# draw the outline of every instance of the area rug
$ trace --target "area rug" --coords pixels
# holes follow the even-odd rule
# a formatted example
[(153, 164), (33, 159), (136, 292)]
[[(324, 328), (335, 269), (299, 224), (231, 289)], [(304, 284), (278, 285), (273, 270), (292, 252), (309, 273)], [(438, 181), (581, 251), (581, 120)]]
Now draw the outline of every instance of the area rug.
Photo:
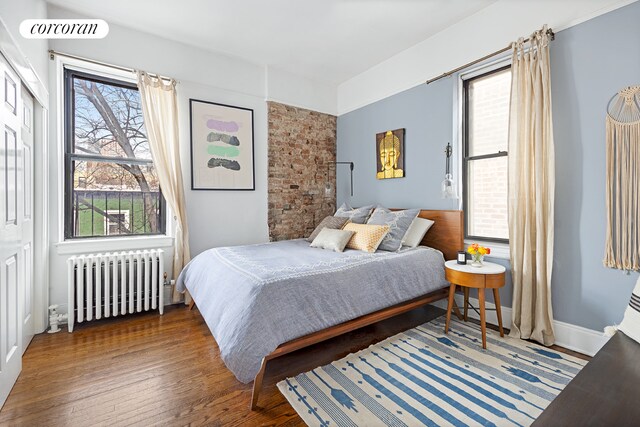
[(330, 364), (279, 382), (278, 388), (305, 422), (311, 426), (447, 426), (529, 426), (587, 362), (525, 341), (508, 337), (501, 338), (496, 331), (487, 330), (487, 350), (483, 350), (479, 325), (452, 320), (449, 334), (444, 334), (444, 316), (388, 339)]

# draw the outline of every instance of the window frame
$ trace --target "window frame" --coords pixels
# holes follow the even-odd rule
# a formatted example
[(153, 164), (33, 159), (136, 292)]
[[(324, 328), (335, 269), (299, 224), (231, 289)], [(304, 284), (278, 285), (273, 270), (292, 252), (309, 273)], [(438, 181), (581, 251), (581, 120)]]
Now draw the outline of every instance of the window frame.
[(488, 71), (473, 75), (462, 79), (463, 88), (462, 99), (462, 129), (463, 141), (462, 146), (463, 150), (462, 163), (462, 206), (464, 214), (464, 239), (507, 244), (509, 243), (509, 239), (495, 237), (479, 236), (469, 234), (469, 204), (468, 198), (469, 194), (468, 176), (469, 162), (471, 161), (503, 157), (508, 157), (508, 151), (497, 151), (499, 152), (473, 156), (469, 156), (469, 101), (469, 85), (475, 80), (483, 78), (512, 68), (510, 63), (506, 65), (499, 66)]
[(80, 240), (130, 238), (149, 236), (167, 236), (166, 201), (159, 186), (159, 231), (155, 232), (124, 234), (106, 234), (90, 236), (75, 236), (73, 228), (73, 201), (75, 168), (73, 167), (74, 161), (93, 161), (114, 164), (134, 164), (144, 166), (150, 165), (155, 166), (152, 160), (136, 159), (124, 157), (115, 157), (76, 153), (74, 149), (75, 127), (75, 99), (73, 85), (73, 79), (76, 77), (97, 83), (106, 84), (139, 91), (137, 84), (116, 79), (96, 73), (91, 73), (77, 70), (73, 68), (63, 67), (63, 94), (64, 172), (64, 201), (63, 237), (65, 241)]

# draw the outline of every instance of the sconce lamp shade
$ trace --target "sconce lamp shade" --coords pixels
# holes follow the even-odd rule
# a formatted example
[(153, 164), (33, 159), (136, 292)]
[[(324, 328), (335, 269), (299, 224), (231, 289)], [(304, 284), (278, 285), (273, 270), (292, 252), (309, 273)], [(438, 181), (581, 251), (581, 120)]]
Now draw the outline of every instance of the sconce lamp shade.
[(444, 179), (441, 184), (442, 198), (447, 199), (452, 199), (456, 198), (456, 191), (454, 182), (451, 174), (446, 174)]
[(454, 199), (457, 197), (455, 185), (450, 169), (450, 160), (452, 153), (452, 147), (450, 143), (448, 143), (445, 149), (446, 159), (445, 174), (445, 178), (441, 184), (441, 190), (442, 198), (447, 199)]

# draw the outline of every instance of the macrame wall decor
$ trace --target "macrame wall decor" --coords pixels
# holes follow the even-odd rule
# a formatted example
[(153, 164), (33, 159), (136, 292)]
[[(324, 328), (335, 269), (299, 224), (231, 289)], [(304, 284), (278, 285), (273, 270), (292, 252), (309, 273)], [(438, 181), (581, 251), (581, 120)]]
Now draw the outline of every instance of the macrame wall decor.
[(617, 93), (608, 104), (606, 120), (606, 190), (607, 224), (604, 265), (608, 267), (626, 270), (640, 270), (640, 104), (640, 85), (625, 88)]

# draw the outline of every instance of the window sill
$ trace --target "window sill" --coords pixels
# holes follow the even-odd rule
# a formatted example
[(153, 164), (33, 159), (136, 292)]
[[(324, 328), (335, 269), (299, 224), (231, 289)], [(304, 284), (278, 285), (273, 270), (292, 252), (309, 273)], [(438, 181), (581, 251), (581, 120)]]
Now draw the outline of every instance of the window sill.
[(491, 249), (491, 254), (486, 256), (489, 258), (503, 259), (510, 260), (510, 255), (509, 244), (503, 243), (490, 242), (479, 240), (473, 240), (475, 241), (468, 240), (464, 240), (465, 251), (469, 245), (473, 243), (478, 243)]
[(58, 255), (86, 254), (87, 253), (107, 252), (136, 250), (172, 247), (174, 243), (174, 238), (169, 236), (139, 236), (136, 237), (76, 240), (69, 240), (54, 244)]

